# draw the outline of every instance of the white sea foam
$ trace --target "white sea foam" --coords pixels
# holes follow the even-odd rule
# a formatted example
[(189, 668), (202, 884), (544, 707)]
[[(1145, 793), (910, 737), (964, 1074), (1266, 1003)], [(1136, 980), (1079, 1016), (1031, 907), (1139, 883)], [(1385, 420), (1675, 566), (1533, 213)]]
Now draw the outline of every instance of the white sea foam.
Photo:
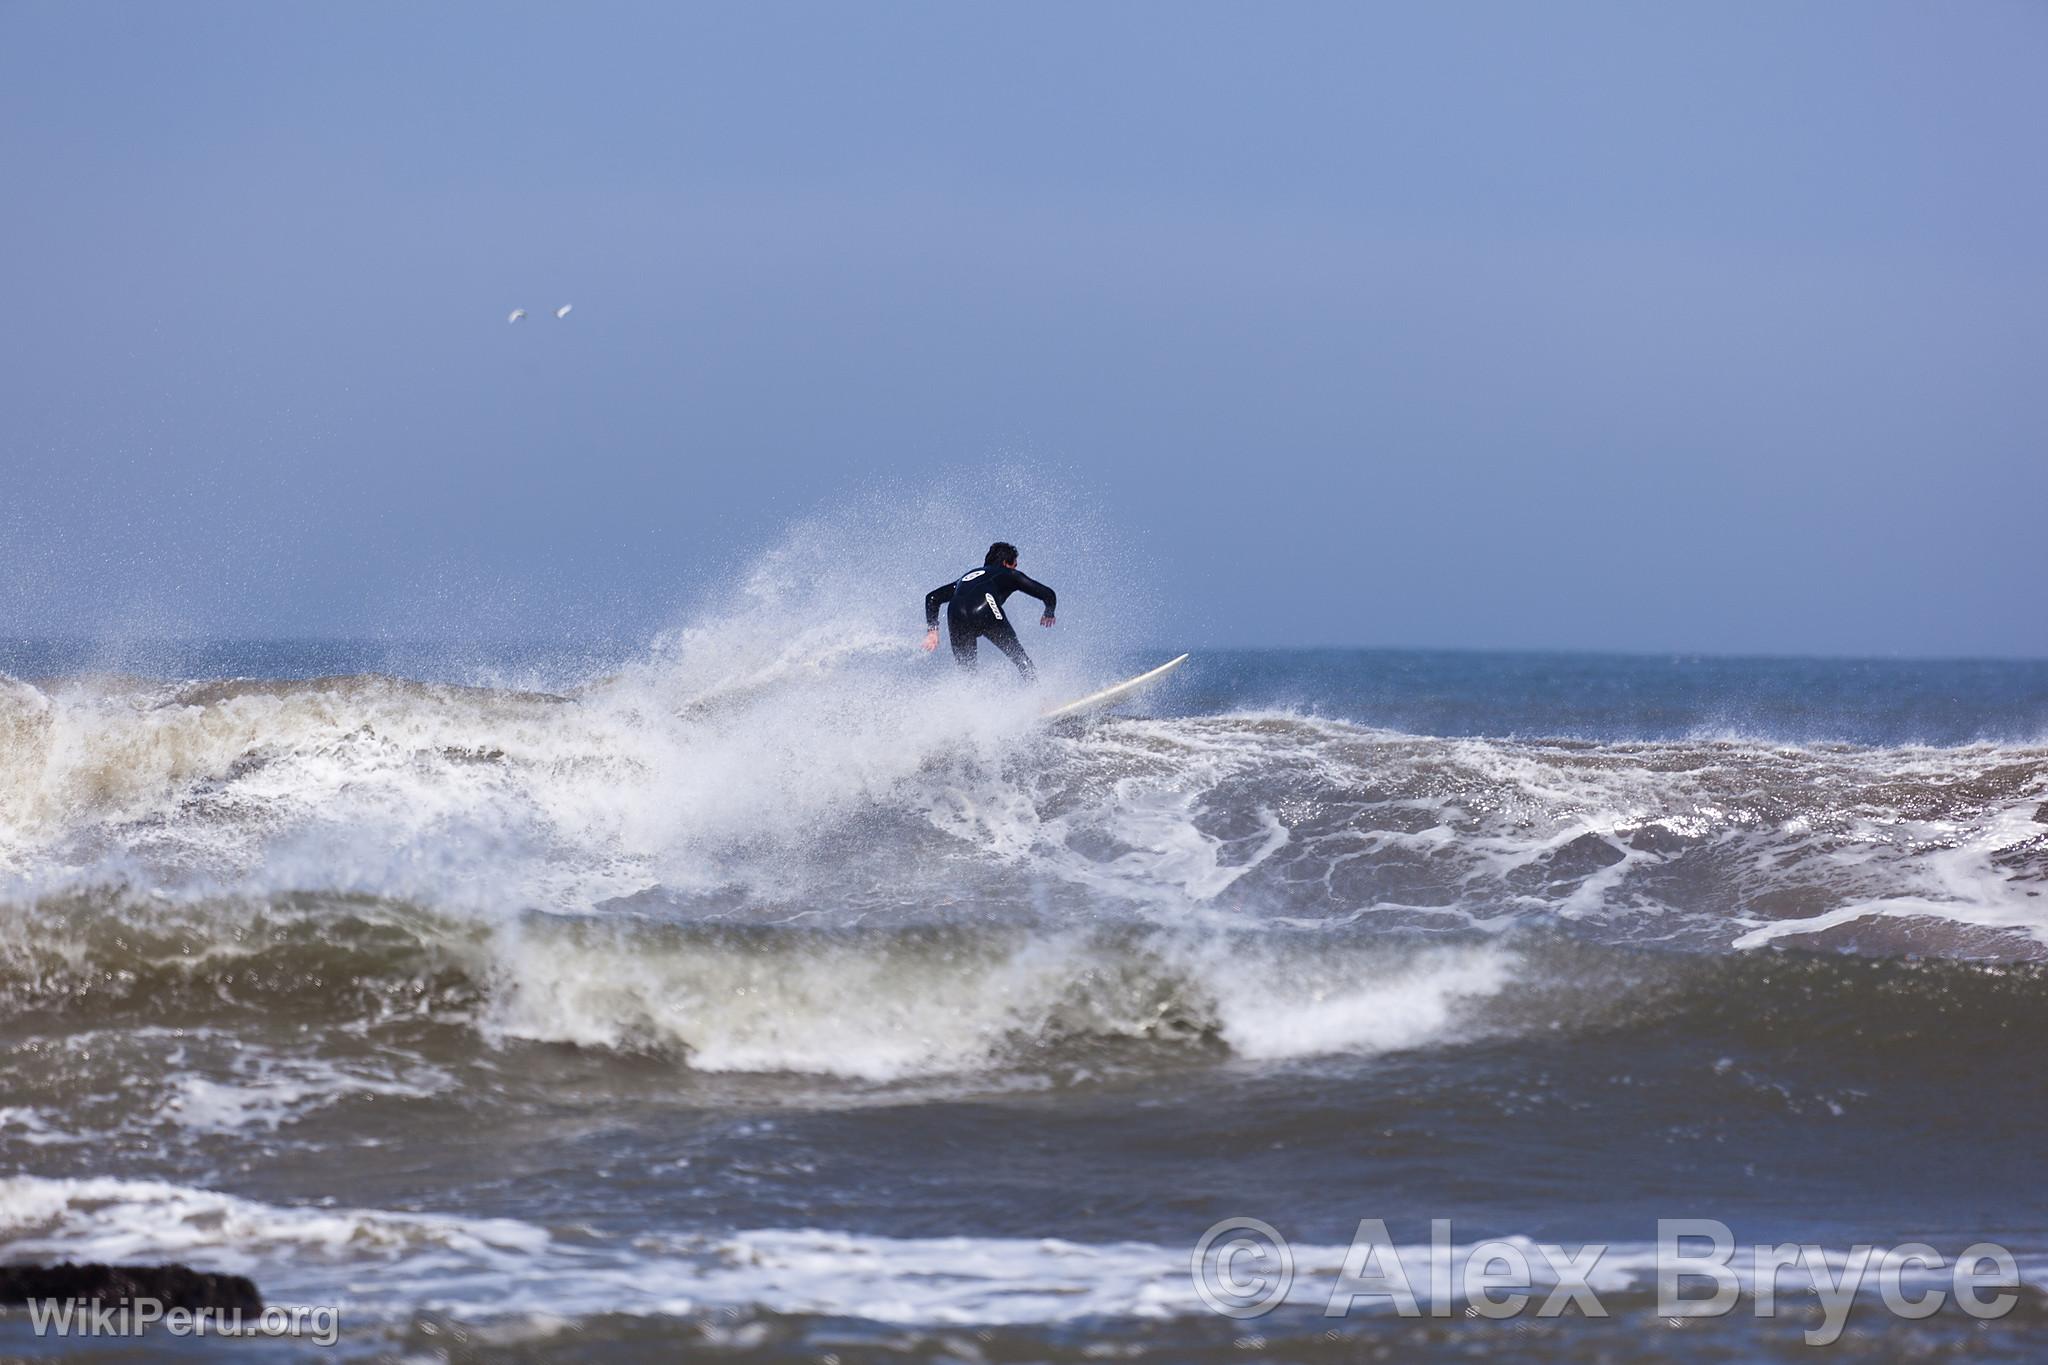
[(1213, 1033), (1242, 1056), (1270, 1059), (1338, 1053), (1370, 1054), (1446, 1041), (1475, 1026), (1467, 1006), (1494, 994), (1512, 978), (1513, 950), (1493, 944), (1407, 953), (1328, 944), (1304, 934), (1276, 944), (1247, 934), (1123, 933), (1110, 936), (1075, 932), (882, 937), (806, 943), (800, 953), (751, 942), (669, 940), (650, 951), (607, 936), (541, 935), (506, 949), (488, 1027), (502, 1036), (612, 1048), (683, 1049), (694, 1067), (710, 1071), (795, 1071), (879, 1080), (990, 1069), (1065, 1037), (1179, 1039)]
[(1255, 1059), (1390, 1052), (1453, 1040), (1474, 1028), (1465, 1007), (1496, 994), (1514, 978), (1517, 954), (1494, 946), (1444, 949), (1405, 960), (1374, 961), (1340, 953), (1319, 954), (1311, 966), (1294, 953), (1281, 958), (1211, 940), (1196, 951), (1203, 981), (1217, 999), (1220, 1034), (1236, 1054)]
[(166, 1076), (158, 1112), (168, 1122), (197, 1133), (232, 1134), (255, 1130), (275, 1132), (344, 1101), (357, 1097), (419, 1098), (452, 1088), (456, 1081), (443, 1069), (413, 1062), (397, 1069), (363, 1062), (336, 1062), (314, 1057), (279, 1056), (239, 1049), (225, 1077), (183, 1070)]
[[(1815, 916), (1770, 921), (1742, 920), (1753, 928), (1733, 940), (1734, 948), (1747, 949), (1796, 938), (1866, 919), (1927, 919), (2026, 935), (2048, 944), (2048, 898), (2027, 894), (1998, 868), (1997, 855), (2041, 838), (2040, 824), (2031, 807), (2016, 803), (1993, 811), (1969, 828), (1946, 823), (1930, 828), (1925, 821), (1906, 828), (1926, 847), (1915, 862), (1914, 894), (1877, 896), (1856, 900)], [(1841, 864), (1866, 864), (1871, 857), (1869, 843), (1835, 854)]]
[(60, 1179), (21, 1176), (0, 1179), (0, 1232), (14, 1258), (59, 1257), (117, 1262), (178, 1259), (236, 1273), (253, 1273), (269, 1265), (310, 1259), (330, 1263), (393, 1261), (411, 1254), (437, 1253), (508, 1266), (512, 1259), (544, 1253), (551, 1241), (546, 1231), (515, 1220), (453, 1218), (332, 1208), (280, 1207), (162, 1181), (106, 1178)]
[(0, 1139), (22, 1142), (35, 1146), (67, 1144), (84, 1140), (77, 1136), (53, 1125), (41, 1111), (29, 1106), (15, 1105), (0, 1107)]
[[(0, 1179), (0, 1233), (16, 1258), (143, 1262), (175, 1259), (205, 1268), (255, 1275), (272, 1301), (338, 1303), (353, 1323), (394, 1321), (424, 1308), (480, 1321), (543, 1314), (567, 1319), (594, 1313), (680, 1315), (727, 1307), (844, 1317), (901, 1325), (1007, 1325), (1210, 1315), (1190, 1273), (1190, 1248), (1202, 1229), (1190, 1227), (1188, 1245), (977, 1237), (890, 1237), (813, 1229), (647, 1232), (622, 1241), (515, 1220), (330, 1207), (278, 1206), (166, 1182), (106, 1179), (58, 1180), (26, 1176)], [(1474, 1243), (1460, 1240), (1448, 1247), (1450, 1298), (1437, 1299), (1429, 1244), (1403, 1241), (1372, 1267), (1390, 1273), (1395, 1259), (1421, 1305), (1458, 1304)], [(1653, 1292), (1657, 1270), (1654, 1242), (1615, 1240), (1600, 1257), (1587, 1280), (1596, 1295)], [(1290, 1305), (1315, 1311), (1327, 1307), (1351, 1249), (1346, 1245), (1295, 1243)], [(1514, 1235), (1497, 1239), (1523, 1256), (1538, 1296), (1561, 1282), (1545, 1243)], [(1753, 1294), (1765, 1273), (1751, 1251), (1739, 1246), (1729, 1265), (1743, 1291)], [(2048, 1260), (2030, 1253), (2018, 1261), (2023, 1283), (2048, 1285)], [(1779, 1297), (1797, 1295), (1804, 1271), (1778, 1271)], [(1360, 1299), (1355, 1313), (1391, 1312), (1391, 1300)], [(1824, 1250), (1831, 1274), (1838, 1274), (1850, 1253)], [(1908, 1283), (1937, 1282), (1937, 1272), (1909, 1273)]]

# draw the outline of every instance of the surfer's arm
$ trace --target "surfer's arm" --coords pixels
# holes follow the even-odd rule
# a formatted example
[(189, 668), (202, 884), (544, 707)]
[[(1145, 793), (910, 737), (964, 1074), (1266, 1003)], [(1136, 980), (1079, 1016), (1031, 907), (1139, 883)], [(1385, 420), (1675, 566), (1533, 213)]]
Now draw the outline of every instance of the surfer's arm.
[(925, 599), (925, 612), (928, 631), (936, 630), (940, 608), (951, 601), (954, 595), (955, 583), (949, 582), (928, 593)]
[(1056, 614), (1056, 593), (1049, 587), (1012, 568), (1011, 575), (1016, 589), (1036, 598), (1043, 604), (1042, 624), (1051, 625)]

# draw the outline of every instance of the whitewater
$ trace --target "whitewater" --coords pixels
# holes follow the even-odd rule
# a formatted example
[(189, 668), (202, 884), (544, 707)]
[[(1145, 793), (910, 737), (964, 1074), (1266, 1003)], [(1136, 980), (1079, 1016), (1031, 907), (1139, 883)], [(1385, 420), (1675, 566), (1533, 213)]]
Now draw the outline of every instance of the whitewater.
[[(1038, 723), (1044, 704), (1164, 657), (1142, 614), (1031, 637), (1046, 682), (958, 674), (916, 651), (919, 553), (907, 542), (862, 577), (884, 589), (827, 613), (805, 598), (797, 547), (838, 533), (810, 525), (748, 568), (723, 600), (644, 646), (570, 664), (339, 644), (170, 650), (17, 646), (0, 695), (0, 1243), (12, 1259), (183, 1259), (353, 1313), (344, 1351), (444, 1350), (444, 1330), (520, 1351), (679, 1332), (708, 1354), (959, 1355), (958, 1328), (996, 1354), (1230, 1357), (1237, 1337), (1190, 1292), (1186, 1250), (1217, 1217), (1256, 1214), (1336, 1265), (1358, 1218), (1386, 1218), (1418, 1243), (1436, 1215), (1486, 1235), (1638, 1245), (1657, 1217), (1707, 1212), (1755, 1239), (1782, 1234), (1833, 1246), (2005, 1237), (2036, 1284), (2048, 1233), (2035, 1153), (2048, 1106), (2032, 1044), (2048, 1020), (2048, 666), (1287, 651), (1207, 654), (1132, 712), (1076, 726)], [(1294, 1302), (1269, 1327), (1296, 1357), (1357, 1346)], [(1770, 1355), (1798, 1338), (1748, 1321), (1710, 1349)], [(1040, 567), (1074, 620), (1085, 620), (1092, 582)], [(1972, 1339), (1944, 1318), (1927, 1329), (1936, 1355)], [(1612, 1282), (1628, 1312), (1650, 1312), (1632, 1271)], [(1530, 1348), (1578, 1358), (1569, 1335)]]

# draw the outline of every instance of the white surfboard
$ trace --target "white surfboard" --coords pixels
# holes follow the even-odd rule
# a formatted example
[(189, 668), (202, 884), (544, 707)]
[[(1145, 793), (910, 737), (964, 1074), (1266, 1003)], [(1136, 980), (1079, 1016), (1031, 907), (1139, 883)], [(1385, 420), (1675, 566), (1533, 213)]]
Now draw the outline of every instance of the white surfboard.
[(1150, 686), (1177, 668), (1190, 656), (1186, 653), (1135, 677), (1044, 712), (1041, 719), (1052, 720), (1068, 718), (1111, 706)]

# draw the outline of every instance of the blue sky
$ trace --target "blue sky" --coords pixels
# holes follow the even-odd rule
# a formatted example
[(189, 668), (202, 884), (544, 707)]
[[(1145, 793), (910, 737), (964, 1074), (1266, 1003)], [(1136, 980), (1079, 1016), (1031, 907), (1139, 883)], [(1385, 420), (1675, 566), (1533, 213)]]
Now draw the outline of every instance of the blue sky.
[[(13, 267), (0, 331), (7, 632), (571, 637), (682, 621), (793, 520), (850, 501), (985, 487), (1021, 471), (1014, 526), (1039, 528), (1049, 507), (1086, 507), (1176, 644), (1431, 645), (1941, 655), (2048, 655), (2048, 9), (2035, 4), (549, 5), (0, 3), (0, 248)], [(957, 537), (932, 544), (932, 583), (1014, 525), (963, 495)], [(1055, 582), (1105, 582), (1063, 611), (1115, 612), (1106, 580), (1051, 555), (1031, 566)], [(861, 591), (858, 547), (835, 554), (834, 580)]]

